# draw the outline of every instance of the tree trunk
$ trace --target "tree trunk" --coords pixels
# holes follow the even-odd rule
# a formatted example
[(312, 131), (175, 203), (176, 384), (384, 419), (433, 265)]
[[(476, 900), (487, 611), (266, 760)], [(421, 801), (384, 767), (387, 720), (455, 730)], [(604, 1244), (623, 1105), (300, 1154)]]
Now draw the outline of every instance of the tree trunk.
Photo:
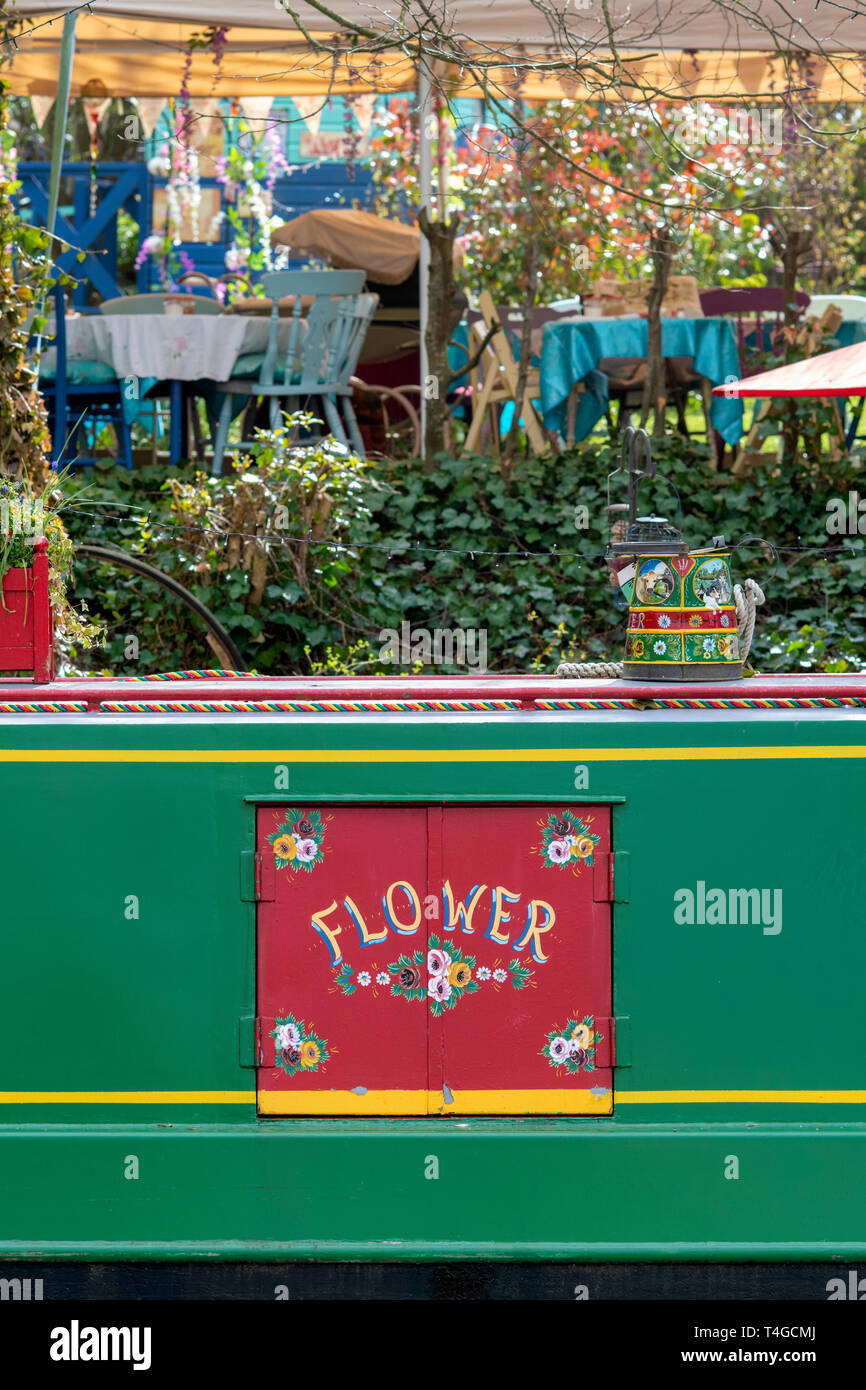
[(427, 363), (427, 379), (421, 383), (426, 411), (423, 451), (426, 471), (435, 469), (435, 456), (446, 448), (445, 433), (447, 417), (447, 391), (450, 374), (447, 351), (452, 332), (452, 309), (456, 289), (453, 265), (453, 247), (460, 219), (456, 216), (444, 221), (432, 221), (426, 209), (422, 209), (419, 215), (419, 226), (429, 245), (430, 253), (428, 296), (428, 316), (426, 333)]
[(510, 466), (517, 443), (521, 412), (531, 361), (531, 345), (533, 313), (537, 300), (539, 279), (538, 275), (539, 243), (537, 237), (532, 237), (524, 250), (524, 269), (527, 279), (527, 287), (523, 308), (523, 323), (518, 370), (516, 397), (512, 420), (502, 453), (502, 471), (507, 480), (510, 473)]
[[(784, 324), (787, 329), (796, 324), (799, 316), (795, 298), (799, 270), (812, 254), (813, 234), (811, 227), (782, 229), (771, 234), (771, 246), (782, 263), (783, 281)], [(797, 458), (800, 429), (797, 401), (788, 401), (782, 408), (781, 461), (783, 468), (794, 464)]]
[(661, 306), (667, 290), (672, 251), (671, 228), (664, 226), (650, 234), (650, 253), (654, 274), (648, 297), (648, 326), (647, 367), (641, 404), (641, 426), (645, 428), (651, 413), (654, 421), (652, 433), (657, 436), (665, 433), (666, 382), (665, 365), (662, 348)]

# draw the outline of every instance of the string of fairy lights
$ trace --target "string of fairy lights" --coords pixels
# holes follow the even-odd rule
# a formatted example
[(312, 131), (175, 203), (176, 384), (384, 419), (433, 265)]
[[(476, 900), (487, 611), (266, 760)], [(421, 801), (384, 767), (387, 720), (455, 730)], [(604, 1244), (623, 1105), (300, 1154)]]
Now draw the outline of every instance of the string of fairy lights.
[[(293, 545), (347, 553), (370, 551), (386, 553), (389, 559), (426, 556), (460, 556), (470, 560), (576, 560), (581, 563), (604, 561), (607, 553), (565, 550), (554, 545), (550, 550), (488, 550), (481, 547), (450, 547), (395, 540), (390, 543), (347, 540), (340, 541), (315, 538), (310, 531), (306, 536), (268, 533), (261, 528), (251, 532), (190, 524), (157, 521), (155, 525), (162, 531), (207, 536), (213, 546), (227, 548), (232, 539), (257, 543), (267, 550)], [(796, 545), (781, 546), (763, 537), (748, 536), (737, 542), (700, 548), (702, 554), (728, 554), (745, 548), (762, 549), (774, 561), (784, 554), (812, 553), (836, 560), (863, 556), (866, 546), (848, 543), (832, 546)], [(147, 525), (152, 521), (149, 514), (117, 503), (114, 513), (89, 511), (75, 506), (76, 514), (104, 522), (136, 519)]]
[(93, 4), (86, 0), (85, 2), (41, 22), (30, 26), (16, 35), (7, 35), (0, 41), (0, 45), (17, 51), (20, 42), (29, 38), (31, 34), (43, 28), (52, 27), (55, 22), (59, 22), (68, 16), (84, 11), (93, 14)]

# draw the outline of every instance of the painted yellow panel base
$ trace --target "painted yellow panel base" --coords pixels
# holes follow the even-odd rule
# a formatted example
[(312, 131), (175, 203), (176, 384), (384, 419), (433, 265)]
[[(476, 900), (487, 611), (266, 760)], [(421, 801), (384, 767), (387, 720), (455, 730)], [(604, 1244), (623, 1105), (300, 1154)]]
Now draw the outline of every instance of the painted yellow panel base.
[(401, 1091), (369, 1090), (360, 1095), (350, 1091), (278, 1091), (260, 1090), (258, 1096), (258, 1113), (268, 1115), (385, 1115), (472, 1114), (482, 1115), (531, 1114), (607, 1115), (613, 1112), (613, 1093), (596, 1094), (586, 1090), (546, 1089), (542, 1090), (488, 1090), (455, 1092), (451, 1104), (444, 1103), (441, 1091)]

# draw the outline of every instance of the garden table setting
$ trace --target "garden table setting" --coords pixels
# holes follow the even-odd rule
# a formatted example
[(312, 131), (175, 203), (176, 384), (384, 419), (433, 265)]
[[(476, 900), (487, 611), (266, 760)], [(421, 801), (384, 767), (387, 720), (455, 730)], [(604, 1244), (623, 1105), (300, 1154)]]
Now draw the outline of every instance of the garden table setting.
[[(586, 388), (577, 399), (574, 433), (576, 439), (584, 439), (606, 412), (608, 401), (608, 380), (597, 364), (603, 359), (621, 357), (646, 358), (648, 339), (647, 320), (638, 316), (614, 318), (572, 318), (546, 323), (543, 333), (540, 364), (541, 404), (545, 427), (561, 433), (565, 425), (568, 400), (573, 387), (581, 381)], [(724, 318), (662, 318), (662, 350), (664, 357), (693, 357), (695, 371), (714, 385), (739, 379), (740, 366), (733, 320)], [(740, 399), (713, 398), (710, 414), (711, 423), (727, 444), (736, 445), (743, 433), (743, 407)]]
[[(159, 381), (169, 382), (171, 410), (169, 453), (172, 465), (184, 457), (184, 384), (197, 383), (197, 393), (211, 400), (217, 383), (228, 380), (238, 369), (238, 359), (264, 353), (268, 345), (269, 317), (259, 315), (227, 314), (213, 315), (155, 313), (65, 316), (67, 365), (77, 361), (99, 362), (109, 367), (123, 384), (123, 411), (127, 423), (132, 424), (140, 414), (147, 394)], [(280, 346), (285, 348), (290, 320), (280, 320)], [(56, 351), (50, 347), (44, 356), (45, 367), (54, 368)]]

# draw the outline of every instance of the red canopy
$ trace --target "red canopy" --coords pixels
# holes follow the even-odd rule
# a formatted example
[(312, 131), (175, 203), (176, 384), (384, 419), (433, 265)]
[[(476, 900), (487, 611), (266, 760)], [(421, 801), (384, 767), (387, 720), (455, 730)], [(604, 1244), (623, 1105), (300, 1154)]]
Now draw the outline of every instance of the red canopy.
[(866, 343), (860, 343), (809, 358), (738, 381), (714, 387), (712, 395), (739, 398), (866, 396)]

